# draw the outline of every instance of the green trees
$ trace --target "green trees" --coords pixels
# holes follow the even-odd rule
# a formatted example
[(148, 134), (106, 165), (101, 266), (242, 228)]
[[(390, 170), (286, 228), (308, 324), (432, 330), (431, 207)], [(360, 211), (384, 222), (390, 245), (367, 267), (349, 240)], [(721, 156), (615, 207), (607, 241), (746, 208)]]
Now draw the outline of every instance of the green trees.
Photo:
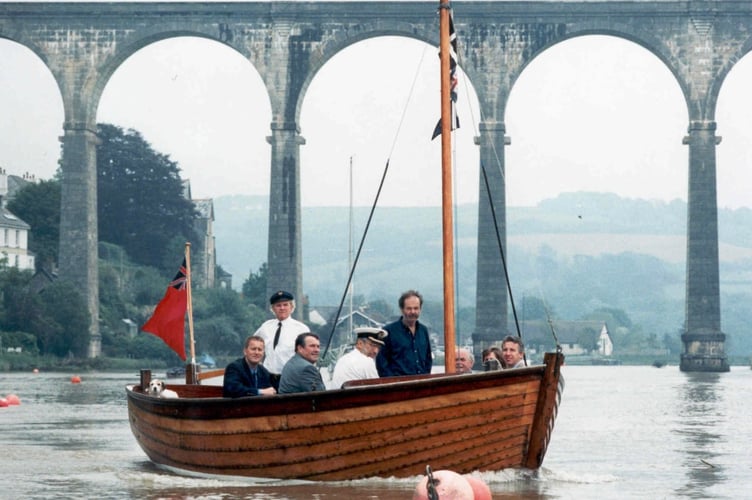
[(38, 297), (41, 308), (40, 315), (41, 327), (37, 333), (41, 353), (52, 354), (60, 357), (71, 355), (78, 357), (86, 357), (89, 340), (88, 328), (89, 322), (89, 315), (84, 300), (73, 285), (65, 282), (55, 282), (41, 292)]
[(252, 270), (242, 286), (242, 292), (245, 298), (252, 304), (263, 310), (267, 307), (268, 296), (266, 298), (267, 274), (268, 267), (266, 262), (264, 262), (255, 274)]
[(197, 354), (201, 352), (208, 352), (215, 355), (235, 355), (240, 356), (242, 352), (243, 342), (247, 336), (253, 333), (266, 318), (262, 309), (244, 302), (240, 295), (235, 291), (223, 288), (196, 290), (193, 295), (194, 329), (196, 333), (196, 346)]
[[(182, 252), (183, 244), (193, 237), (193, 220), (196, 215), (192, 202), (185, 198), (178, 166), (165, 155), (156, 152), (138, 132), (100, 123), (98, 131), (102, 143), (97, 147), (98, 203), (98, 221), (99, 239), (123, 247), (131, 258), (138, 263), (170, 271), (175, 266), (175, 256)], [(52, 179), (29, 184), (20, 190), (8, 205), (8, 209), (30, 225), (29, 249), (36, 254), (37, 268), (52, 269), (57, 259), (59, 241), (60, 199), (60, 180)]]
[(192, 240), (193, 232), (193, 220), (196, 215), (192, 202), (183, 196), (183, 187), (177, 164), (166, 155), (155, 152), (139, 132), (132, 130), (125, 131), (119, 127), (107, 124), (98, 124), (98, 134), (102, 142), (97, 148), (98, 201), (99, 239), (122, 246), (135, 262), (169, 271), (175, 264), (175, 255), (180, 255), (183, 242)]
[[(98, 223), (100, 246), (100, 323), (103, 336), (103, 348), (106, 355), (139, 356), (147, 352), (167, 360), (175, 354), (160, 345), (161, 341), (141, 335), (131, 338), (125, 320), (143, 323), (151, 309), (161, 297), (169, 278), (162, 277), (174, 275), (184, 243), (192, 238), (195, 212), (192, 202), (185, 197), (178, 166), (165, 155), (155, 152), (138, 132), (100, 123), (98, 132), (101, 142), (97, 147)], [(12, 268), (0, 268), (0, 329), (15, 340), (35, 336), (38, 353), (46, 355), (85, 357), (89, 341), (87, 306), (72, 285), (58, 282), (47, 283), (42, 290), (32, 284), (32, 274)], [(24, 186), (7, 208), (31, 225), (29, 249), (37, 255), (37, 268), (54, 269), (59, 246), (60, 180), (54, 179)]]
[(1, 267), (0, 272), (0, 330), (12, 333), (11, 337), (23, 338), (22, 333), (34, 335), (36, 339), (36, 349), (39, 353), (62, 357), (70, 355), (81, 357), (85, 357), (89, 339), (88, 333), (89, 316), (84, 300), (72, 285), (61, 282), (52, 283), (41, 292), (36, 291), (32, 283), (32, 273), (28, 271), (21, 271), (13, 267)]
[(8, 203), (8, 209), (14, 214), (31, 226), (28, 245), (30, 251), (36, 255), (35, 263), (37, 269), (52, 269), (57, 260), (59, 243), (60, 199), (60, 182), (56, 179), (51, 179), (28, 184), (17, 192), (13, 200)]

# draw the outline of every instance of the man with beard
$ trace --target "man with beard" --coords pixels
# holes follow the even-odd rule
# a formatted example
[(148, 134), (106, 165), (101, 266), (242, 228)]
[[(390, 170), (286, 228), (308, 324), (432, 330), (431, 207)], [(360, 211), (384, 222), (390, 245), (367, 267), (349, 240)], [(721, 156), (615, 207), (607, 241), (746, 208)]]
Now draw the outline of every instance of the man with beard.
[(426, 326), (418, 321), (423, 301), (421, 294), (413, 289), (403, 293), (399, 299), (399, 305), (402, 315), (398, 320), (383, 326), (389, 335), (384, 338), (384, 345), (376, 358), (377, 373), (382, 377), (421, 374), (427, 374), (431, 372), (432, 364), (432, 358), (429, 334)]

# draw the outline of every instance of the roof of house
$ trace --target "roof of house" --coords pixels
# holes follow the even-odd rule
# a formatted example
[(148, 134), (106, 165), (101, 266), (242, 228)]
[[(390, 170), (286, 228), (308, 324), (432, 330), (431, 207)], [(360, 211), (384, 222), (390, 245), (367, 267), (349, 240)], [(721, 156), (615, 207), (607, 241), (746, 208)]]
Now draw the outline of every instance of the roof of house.
[(13, 199), (18, 191), (24, 187), (32, 182), (27, 178), (15, 175), (7, 175), (7, 197), (9, 200)]
[(0, 207), (0, 227), (5, 228), (18, 229), (22, 229), (29, 230), (30, 228), (29, 224), (28, 224), (10, 212), (10, 211), (3, 207)]

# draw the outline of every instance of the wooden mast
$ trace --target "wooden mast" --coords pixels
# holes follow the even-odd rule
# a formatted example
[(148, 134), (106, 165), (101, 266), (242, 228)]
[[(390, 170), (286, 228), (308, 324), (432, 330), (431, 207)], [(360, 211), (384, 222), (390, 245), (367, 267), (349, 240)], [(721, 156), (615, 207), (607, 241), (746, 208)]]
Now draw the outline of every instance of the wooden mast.
[(455, 343), (454, 263), (452, 178), (451, 146), (452, 110), (451, 102), (450, 59), (450, 3), (446, 0), (440, 0), (439, 5), (441, 105), (441, 139), (442, 161), (442, 225), (443, 259), (444, 304), (445, 373), (455, 373)]

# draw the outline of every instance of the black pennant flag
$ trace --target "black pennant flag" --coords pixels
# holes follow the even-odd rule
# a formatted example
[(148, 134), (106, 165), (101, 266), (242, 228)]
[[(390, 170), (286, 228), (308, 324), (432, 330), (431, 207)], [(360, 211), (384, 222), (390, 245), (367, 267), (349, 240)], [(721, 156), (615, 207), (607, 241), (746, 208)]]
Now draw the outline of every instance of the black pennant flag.
[[(455, 105), (457, 101), (457, 91), (458, 79), (456, 69), (457, 71), (457, 40), (451, 12), (450, 11), (449, 20), (450, 54), (450, 92), (452, 115), (453, 119), (452, 130), (458, 129), (460, 126), (459, 119), (456, 112)], [(431, 139), (432, 140), (441, 135), (442, 121), (440, 118), (433, 132)]]

